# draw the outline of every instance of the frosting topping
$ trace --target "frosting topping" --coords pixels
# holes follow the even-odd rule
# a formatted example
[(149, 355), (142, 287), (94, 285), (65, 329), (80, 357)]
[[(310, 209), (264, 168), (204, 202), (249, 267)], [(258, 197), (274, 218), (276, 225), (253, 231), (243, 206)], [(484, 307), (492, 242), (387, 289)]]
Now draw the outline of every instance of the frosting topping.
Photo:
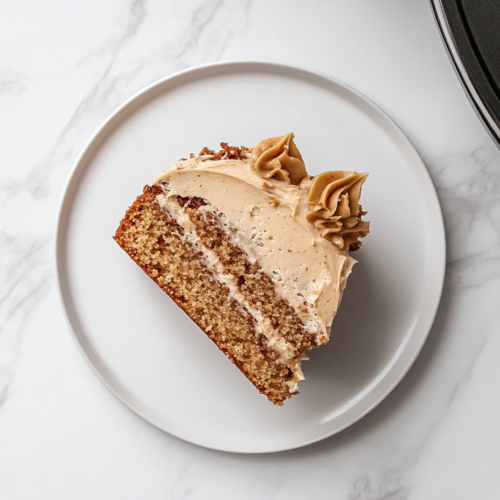
[(328, 337), (331, 324), (341, 299), (346, 280), (355, 261), (346, 250), (342, 250), (321, 236), (320, 230), (306, 220), (308, 188), (306, 181), (297, 186), (273, 179), (264, 180), (251, 168), (250, 159), (214, 160), (206, 154), (179, 162), (162, 172), (154, 183), (163, 185), (167, 197), (201, 197), (226, 216), (235, 230), (233, 237), (248, 253), (253, 262), (257, 261), (272, 279), (280, 295), (294, 307), (303, 321), (321, 337)]
[(306, 216), (307, 221), (319, 229), (322, 237), (332, 242), (340, 249), (358, 250), (361, 245), (359, 238), (365, 237), (369, 232), (369, 222), (361, 220), (361, 216), (365, 214), (359, 202), (362, 186), (368, 174), (362, 173), (339, 171), (329, 171), (316, 176), (312, 181), (308, 196), (309, 211)]
[(251, 154), (251, 165), (258, 175), (266, 179), (273, 178), (294, 185), (298, 184), (307, 174), (304, 162), (300, 153), (293, 140), (293, 132), (280, 137), (274, 137), (263, 140), (254, 147)]
[[(349, 172), (327, 172), (312, 178), (308, 176), (301, 155), (293, 141), (293, 133), (284, 136), (266, 139), (250, 150), (230, 147), (223, 142), (221, 151), (217, 153), (205, 147), (199, 155), (183, 159), (162, 172), (154, 182), (163, 186), (164, 194), (157, 197), (158, 204), (167, 212), (176, 213), (176, 218), (184, 230), (184, 237), (197, 244), (196, 230), (190, 227), (189, 219), (178, 206), (177, 197), (199, 197), (208, 203), (198, 209), (216, 212), (232, 242), (245, 250), (251, 263), (257, 262), (273, 282), (278, 296), (286, 300), (294, 309), (308, 332), (316, 334), (319, 345), (328, 339), (331, 324), (341, 300), (347, 278), (355, 261), (347, 251), (359, 248), (358, 239), (369, 233), (369, 223), (359, 220), (363, 213), (359, 201), (361, 186), (368, 175)], [(256, 311), (251, 311), (256, 321), (256, 329), (268, 339), (269, 344), (293, 370), (293, 378), (290, 382), (290, 392), (294, 392), (299, 381), (303, 379), (298, 358), (290, 358), (294, 351), (278, 334), (270, 323)], [(199, 249), (217, 279), (227, 286), (232, 297), (246, 309), (252, 309), (239, 294), (237, 285), (229, 275), (225, 275), (211, 251), (199, 243)]]

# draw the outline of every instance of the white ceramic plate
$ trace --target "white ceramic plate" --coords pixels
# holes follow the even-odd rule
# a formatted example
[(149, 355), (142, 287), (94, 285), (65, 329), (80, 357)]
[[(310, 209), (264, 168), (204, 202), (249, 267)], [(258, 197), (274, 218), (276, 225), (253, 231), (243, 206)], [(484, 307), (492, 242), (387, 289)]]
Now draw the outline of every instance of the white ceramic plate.
[[(299, 447), (323, 439), (351, 425), (378, 404), (404, 376), (423, 345), (437, 309), (444, 275), (445, 241), (440, 207), (431, 181), (418, 154), (397, 126), (378, 108), (361, 95), (337, 81), (301, 69), (268, 63), (238, 62), (201, 66), (164, 79), (140, 92), (115, 112), (92, 138), (75, 165), (61, 204), (57, 238), (57, 268), (61, 297), (71, 330), (90, 365), (115, 395), (147, 421), (180, 438), (209, 448), (244, 453), (271, 452)], [(280, 135), (293, 130), (310, 174), (333, 169), (367, 171), (371, 174), (364, 186), (362, 200), (372, 231), (355, 257), (359, 260), (351, 275), (329, 344), (311, 353), (310, 360), (303, 365), (306, 380), (300, 384), (300, 395), (278, 407), (268, 402), (179, 308), (133, 263), (111, 238), (127, 208), (163, 168), (206, 145), (215, 149), (221, 141), (251, 146), (265, 137)]]

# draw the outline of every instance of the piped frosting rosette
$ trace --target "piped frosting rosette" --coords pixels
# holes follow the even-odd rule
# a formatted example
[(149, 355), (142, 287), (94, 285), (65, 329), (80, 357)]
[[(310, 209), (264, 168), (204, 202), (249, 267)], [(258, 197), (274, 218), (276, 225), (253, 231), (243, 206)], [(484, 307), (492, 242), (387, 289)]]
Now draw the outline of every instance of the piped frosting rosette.
[(332, 242), (340, 249), (358, 250), (361, 245), (359, 238), (365, 237), (369, 232), (369, 222), (361, 220), (362, 215), (366, 215), (359, 203), (361, 188), (368, 175), (364, 173), (337, 171), (329, 171), (314, 177), (308, 195), (309, 212), (306, 216), (307, 221), (319, 228), (322, 237)]
[(274, 178), (273, 179), (296, 185), (307, 176), (306, 168), (301, 155), (293, 140), (293, 133), (288, 134), (280, 137), (274, 137), (263, 140), (254, 147), (251, 154), (251, 164), (253, 169), (262, 177), (266, 179)]

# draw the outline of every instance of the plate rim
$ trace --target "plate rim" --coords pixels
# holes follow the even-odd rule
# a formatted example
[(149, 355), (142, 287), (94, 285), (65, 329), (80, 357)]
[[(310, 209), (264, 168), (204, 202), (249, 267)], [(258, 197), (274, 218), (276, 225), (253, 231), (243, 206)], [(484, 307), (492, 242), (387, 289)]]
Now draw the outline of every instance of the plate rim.
[[(412, 142), (392, 118), (374, 102), (358, 91), (335, 77), (301, 66), (269, 61), (247, 60), (230, 60), (197, 65), (181, 70), (159, 79), (146, 86), (127, 99), (103, 120), (101, 124), (87, 141), (74, 162), (62, 192), (57, 211), (54, 251), (56, 279), (59, 301), (67, 326), (80, 352), (92, 370), (109, 391), (130, 410), (150, 424), (179, 439), (209, 449), (231, 453), (250, 454), (275, 453), (304, 447), (328, 438), (344, 430), (360, 420), (375, 408), (390, 394), (406, 375), (420, 353), (427, 339), (435, 319), (441, 300), (446, 270), (446, 237), (442, 211), (434, 184), (424, 162)], [(87, 155), (92, 157), (113, 130), (115, 120), (139, 99), (170, 81), (175, 81), (186, 75), (200, 73), (199, 79), (206, 78), (210, 70), (229, 73), (231, 69), (250, 72), (255, 71), (278, 74), (296, 74), (329, 84), (337, 85), (352, 94), (383, 118), (415, 156), (419, 163), (419, 186), (424, 188), (427, 183), (426, 194), (430, 195), (430, 199), (425, 201), (431, 204), (430, 210), (438, 216), (434, 218), (432, 235), (434, 244), (441, 255), (433, 258), (433, 264), (439, 272), (434, 281), (433, 290), (433, 303), (422, 331), (426, 331), (405, 362), (405, 366), (377, 394), (369, 404), (353, 418), (318, 437), (307, 439), (302, 443), (255, 450), (238, 449), (225, 446), (215, 446), (166, 429), (151, 416), (149, 417), (139, 408), (133, 407), (111, 384), (91, 359), (72, 324), (70, 300), (65, 297), (64, 292), (66, 288), (64, 267), (67, 221), (71, 212), (65, 209), (71, 206), (81, 178), (88, 166), (85, 162)], [(380, 386), (401, 359), (401, 354), (392, 364), (388, 363), (385, 367), (370, 385)]]

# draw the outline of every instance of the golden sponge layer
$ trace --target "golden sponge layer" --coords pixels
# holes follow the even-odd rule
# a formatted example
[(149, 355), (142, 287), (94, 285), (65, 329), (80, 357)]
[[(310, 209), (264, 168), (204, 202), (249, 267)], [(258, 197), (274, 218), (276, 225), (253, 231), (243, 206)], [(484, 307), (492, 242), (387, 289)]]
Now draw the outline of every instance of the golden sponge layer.
[[(156, 196), (164, 191), (158, 186), (146, 186), (143, 193), (128, 210), (113, 238), (143, 270), (172, 298), (254, 385), (262, 393), (273, 403), (279, 405), (292, 396), (287, 383), (292, 379), (292, 372), (283, 363), (277, 362), (278, 354), (267, 346), (265, 337), (256, 332), (254, 320), (250, 314), (231, 298), (227, 287), (216, 280), (213, 274), (203, 263), (198, 252), (181, 238), (183, 229), (171, 218), (162, 211), (156, 202)], [(296, 347), (298, 354), (312, 347), (312, 339), (301, 336), (301, 328), (288, 306), (275, 301), (276, 311), (270, 301), (275, 298), (266, 282), (268, 312), (270, 316), (274, 314), (277, 326), (281, 325)], [(219, 238), (219, 243), (215, 242), (211, 245), (221, 255), (225, 252), (225, 265), (235, 270), (245, 266), (242, 255), (233, 248), (233, 255), (229, 254)], [(196, 207), (191, 207), (190, 212), (191, 219), (196, 220)], [(214, 237), (208, 231), (204, 238)]]

